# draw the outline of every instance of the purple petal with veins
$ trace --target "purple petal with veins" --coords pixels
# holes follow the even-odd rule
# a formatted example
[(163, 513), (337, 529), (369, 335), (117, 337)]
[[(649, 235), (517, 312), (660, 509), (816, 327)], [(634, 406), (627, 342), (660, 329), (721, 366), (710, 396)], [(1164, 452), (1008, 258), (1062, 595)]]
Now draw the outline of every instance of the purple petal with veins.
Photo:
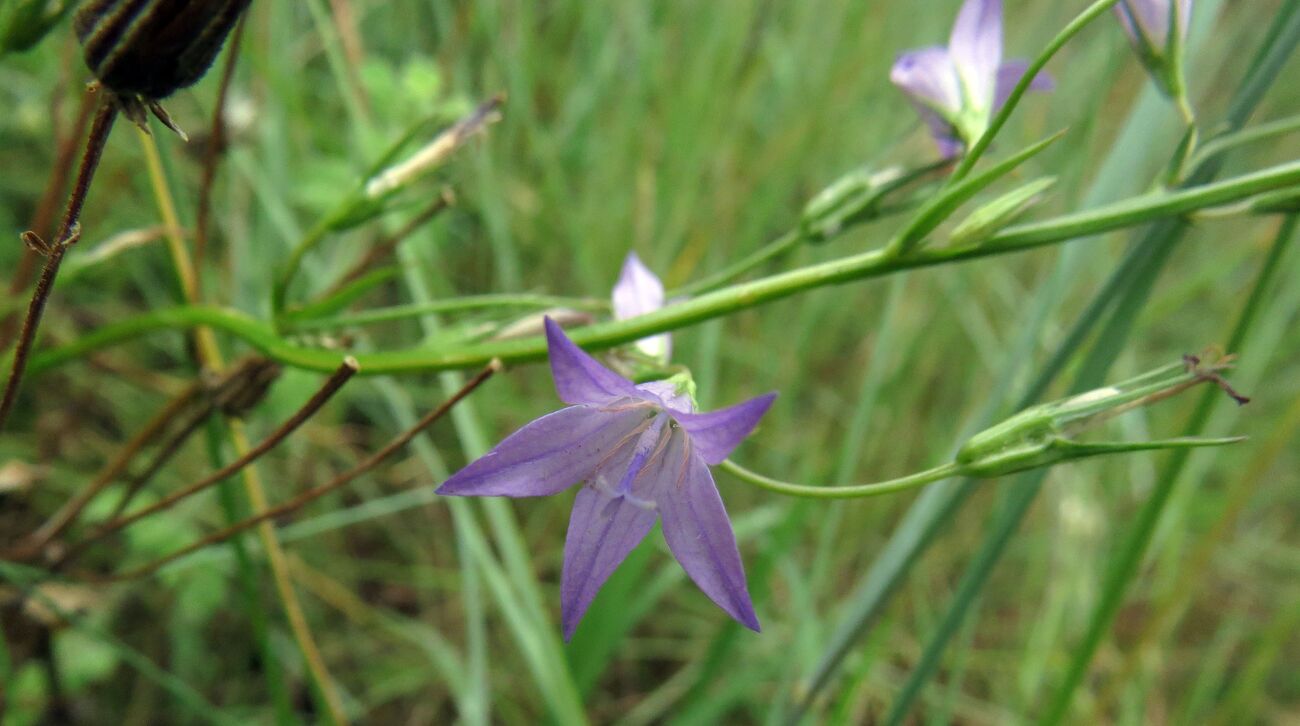
[(509, 436), (485, 455), (462, 469), (442, 484), (437, 491), (442, 495), (531, 497), (550, 495), (590, 478), (603, 461), (629, 442), (629, 436), (648, 420), (649, 409), (644, 407), (610, 411), (602, 411), (583, 406), (572, 406), (539, 418)]
[(753, 430), (776, 398), (776, 393), (769, 393), (746, 402), (707, 413), (695, 414), (674, 414), (675, 418), (689, 434), (696, 451), (707, 464), (714, 465), (721, 463)]
[(617, 567), (654, 526), (658, 516), (656, 511), (624, 497), (612, 497), (592, 487), (582, 487), (575, 498), (566, 537), (561, 590), (561, 616), (563, 635), (566, 641), (570, 639), (579, 622), (604, 583)]
[(709, 598), (740, 623), (757, 632), (760, 628), (747, 587), (743, 566), (729, 518), (710, 472), (703, 459), (690, 449), (690, 440), (679, 434), (673, 437), (667, 460), (685, 463), (678, 477), (660, 485), (672, 491), (661, 491), (658, 500), (664, 535), (670, 549), (691, 578)]
[(565, 335), (559, 325), (549, 318), (545, 318), (545, 326), (552, 374), (557, 393), (561, 400), (570, 404), (607, 405), (621, 398), (638, 396), (635, 387), (631, 382), (602, 365), (576, 345)]

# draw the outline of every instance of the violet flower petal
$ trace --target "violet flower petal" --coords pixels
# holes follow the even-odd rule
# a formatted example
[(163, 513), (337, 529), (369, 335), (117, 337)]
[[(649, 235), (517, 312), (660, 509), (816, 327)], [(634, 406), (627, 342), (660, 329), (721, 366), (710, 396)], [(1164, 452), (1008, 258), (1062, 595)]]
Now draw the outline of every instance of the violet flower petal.
[(634, 252), (628, 254), (624, 262), (619, 279), (613, 289), (612, 298), (615, 319), (629, 319), (663, 307), (665, 293), (662, 283)]
[(929, 130), (932, 139), (938, 147), (941, 156), (945, 159), (951, 159), (961, 155), (965, 147), (964, 143), (957, 137), (957, 133), (952, 124), (933, 111), (919, 103), (913, 101), (913, 106)]
[(602, 585), (617, 567), (653, 527), (657, 517), (657, 511), (623, 496), (614, 497), (591, 487), (583, 487), (578, 493), (574, 503), (566, 536), (561, 589), (561, 604), (563, 636), (568, 641)]
[(558, 396), (564, 403), (573, 404), (606, 405), (620, 398), (641, 398), (633, 383), (602, 365), (571, 341), (556, 322), (549, 318), (544, 319), (552, 375)]
[[(664, 306), (665, 290), (661, 281), (639, 258), (635, 253), (629, 253), (623, 265), (620, 276), (612, 292), (612, 305), (615, 320), (625, 320), (658, 310)], [(671, 334), (664, 333), (638, 340), (636, 346), (647, 354), (666, 361), (671, 357)]]
[(776, 398), (776, 393), (770, 393), (733, 406), (702, 414), (684, 413), (673, 413), (674, 417), (689, 434), (696, 452), (706, 464), (715, 465), (721, 463), (753, 430)]
[(992, 107), (995, 79), (1002, 57), (1002, 0), (966, 0), (958, 14), (950, 37), (949, 46), (951, 57), (964, 86), (967, 101), (976, 108), (987, 110)]
[(601, 464), (623, 447), (630, 447), (635, 440), (633, 434), (647, 422), (646, 408), (602, 411), (583, 406), (571, 406), (532, 421), (508, 437), (486, 454), (472, 462), (443, 483), (436, 492), (443, 495), (528, 497), (554, 494), (574, 484), (591, 478)]
[(690, 577), (710, 599), (737, 621), (756, 632), (760, 629), (747, 588), (743, 566), (729, 519), (710, 472), (703, 459), (691, 450), (690, 443), (682, 433), (675, 433), (664, 458), (683, 468), (672, 481), (662, 482), (657, 501), (662, 519), (664, 536), (671, 551)]
[(954, 115), (960, 111), (962, 104), (961, 91), (957, 74), (952, 58), (946, 48), (935, 46), (908, 52), (899, 56), (891, 69), (890, 80), (915, 101), (920, 108), (928, 109), (933, 114), (943, 113)]
[[(995, 90), (994, 111), (1000, 109), (1006, 102), (1014, 87), (1018, 84), (1028, 68), (1029, 62), (1023, 59), (1013, 59), (1002, 64), (998, 69)], [(1044, 71), (1037, 74), (1028, 87), (1029, 91), (1045, 92), (1053, 90), (1055, 82), (1051, 75)]]

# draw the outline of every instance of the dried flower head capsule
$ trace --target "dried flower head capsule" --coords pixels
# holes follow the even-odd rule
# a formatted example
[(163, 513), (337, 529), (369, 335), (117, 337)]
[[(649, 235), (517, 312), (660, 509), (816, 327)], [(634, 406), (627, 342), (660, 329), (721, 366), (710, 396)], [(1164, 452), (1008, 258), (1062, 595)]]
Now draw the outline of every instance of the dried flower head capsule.
[(206, 73), (234, 25), (251, 0), (90, 0), (75, 14), (74, 29), (83, 46), (86, 63), (102, 84), (121, 98), (140, 98), (147, 102), (165, 98), (178, 90), (194, 84)]

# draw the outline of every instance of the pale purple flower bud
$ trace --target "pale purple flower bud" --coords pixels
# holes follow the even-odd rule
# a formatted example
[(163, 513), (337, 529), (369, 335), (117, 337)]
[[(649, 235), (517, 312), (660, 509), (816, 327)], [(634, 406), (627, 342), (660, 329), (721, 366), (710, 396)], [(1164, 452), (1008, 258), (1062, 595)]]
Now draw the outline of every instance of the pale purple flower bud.
[[(1187, 36), (1193, 5), (1192, 0), (1121, 0), (1114, 9), (1138, 56), (1164, 92), (1173, 97), (1179, 97), (1183, 92), (1182, 59), (1176, 49)], [(1177, 36), (1169, 31), (1176, 21), (1178, 29)]]
[[(639, 258), (635, 253), (629, 253), (624, 262), (620, 276), (612, 292), (613, 313), (616, 320), (623, 320), (636, 317), (662, 308), (665, 300), (665, 290), (661, 281)], [(636, 347), (646, 354), (666, 363), (671, 355), (671, 334), (664, 333), (637, 340)]]
[[(1002, 0), (966, 0), (959, 12), (947, 47), (934, 46), (904, 53), (897, 60), (891, 70), (891, 81), (909, 96), (945, 157), (956, 156), (984, 132), (992, 115), (1005, 103), (1011, 91), (1025, 73), (1027, 63), (1020, 60), (1002, 61)], [(1044, 91), (1052, 89), (1052, 79), (1045, 74), (1038, 74), (1030, 86), (1032, 90)]]
[(753, 430), (776, 396), (772, 393), (722, 410), (695, 414), (692, 400), (671, 380), (637, 385), (602, 365), (569, 340), (558, 325), (548, 320), (546, 324), (551, 369), (558, 395), (569, 406), (531, 422), (444, 482), (437, 491), (443, 495), (528, 497), (554, 494), (577, 483), (583, 484), (574, 502), (565, 545), (561, 590), (563, 632), (567, 641), (604, 582), (659, 520), (669, 549), (701, 590), (734, 619), (755, 631), (759, 629), (731, 524), (708, 467), (724, 460)]
[[(1114, 8), (1131, 40), (1135, 45), (1146, 43), (1160, 50), (1168, 47), (1170, 22), (1174, 3), (1170, 0), (1122, 0)], [(1192, 10), (1192, 0), (1177, 0), (1178, 19), (1180, 34), (1186, 38)]]

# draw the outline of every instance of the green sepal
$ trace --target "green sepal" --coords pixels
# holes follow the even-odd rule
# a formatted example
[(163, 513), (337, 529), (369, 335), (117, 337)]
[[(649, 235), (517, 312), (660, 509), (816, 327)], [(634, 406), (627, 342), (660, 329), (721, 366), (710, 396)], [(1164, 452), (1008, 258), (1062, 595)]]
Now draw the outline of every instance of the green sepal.
[(1017, 221), (1027, 212), (1041, 201), (1043, 194), (1056, 183), (1056, 176), (1040, 178), (1027, 183), (979, 207), (954, 228), (949, 237), (950, 243), (953, 247), (974, 247), (981, 244), (1004, 228)]
[(912, 220), (891, 242), (890, 247), (897, 255), (904, 255), (914, 250), (923, 240), (958, 208), (985, 189), (1043, 151), (1065, 134), (1061, 131), (1040, 141), (995, 165), (981, 174), (970, 177), (950, 187), (919, 210)]

